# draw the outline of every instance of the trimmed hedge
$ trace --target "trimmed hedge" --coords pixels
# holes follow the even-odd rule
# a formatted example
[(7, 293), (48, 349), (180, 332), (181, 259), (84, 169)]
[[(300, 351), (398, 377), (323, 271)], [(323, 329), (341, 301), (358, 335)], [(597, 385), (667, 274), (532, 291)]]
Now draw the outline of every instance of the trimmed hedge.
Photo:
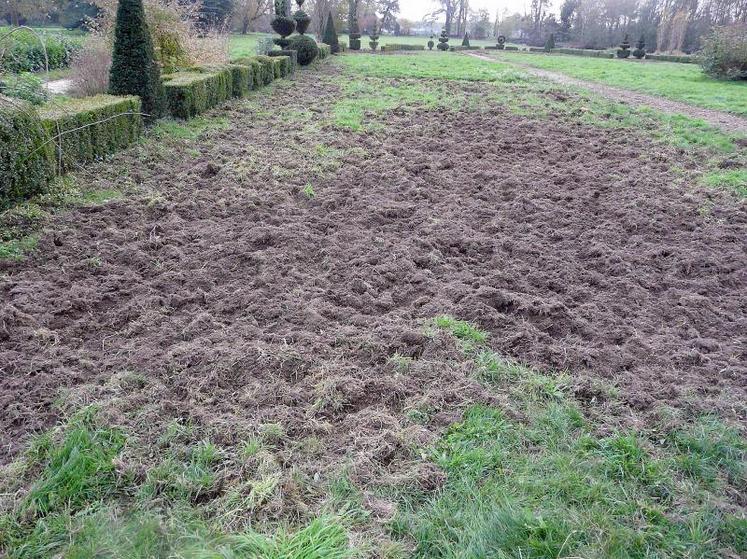
[(321, 60), (326, 58), (330, 56), (331, 54), (331, 49), (330, 45), (329, 45), (323, 43), (319, 44), (318, 43), (319, 50), (319, 54), (318, 58)]
[(58, 171), (63, 172), (77, 164), (88, 162), (126, 148), (138, 139), (142, 132), (143, 123), (140, 98), (135, 96), (120, 97), (107, 95), (96, 96), (55, 102), (54, 106), (40, 108), (39, 116), (49, 138), (56, 138), (53, 144)]
[[(13, 73), (44, 71), (47, 60), (50, 70), (67, 67), (73, 56), (81, 47), (83, 40), (78, 38), (72, 39), (65, 36), (40, 32), (46, 47), (46, 59), (45, 50), (36, 34), (25, 29), (19, 29), (4, 40), (0, 50), (0, 64), (6, 72)], [(9, 28), (3, 28), (2, 35), (7, 32)]]
[(506, 45), (503, 50), (510, 51), (518, 51), (519, 49), (519, 47)]
[(221, 70), (204, 72), (197, 70), (176, 73), (164, 76), (164, 92), (168, 110), (173, 117), (188, 119), (216, 106), (233, 95), (233, 79), (231, 69)]
[(4, 207), (42, 192), (54, 175), (54, 156), (53, 145), (49, 140), (44, 127), (35, 109), (28, 103), (0, 95), (0, 208)]
[(407, 44), (388, 44), (386, 45), (382, 45), (381, 49), (383, 52), (398, 51), (420, 51), (425, 50), (425, 45)]
[(230, 96), (237, 97), (244, 97), (249, 91), (253, 89), (253, 74), (250, 66), (233, 63), (225, 64), (200, 66), (192, 68), (191, 71), (202, 73), (216, 73), (229, 71), (231, 75), (231, 85)]
[(557, 53), (589, 57), (608, 58), (614, 58), (615, 54), (604, 50), (583, 49), (567, 48), (555, 48), (550, 52)]
[(253, 58), (262, 65), (262, 71), (261, 76), (263, 85), (266, 85), (272, 82), (276, 78), (274, 65), (273, 58), (265, 55), (258, 55)]
[(293, 74), (296, 70), (298, 64), (297, 59), (298, 52), (294, 50), (273, 50), (268, 53), (268, 56), (273, 57), (287, 57), (288, 61), (286, 62), (287, 70), (286, 75)]
[(691, 55), (675, 55), (653, 54), (646, 54), (644, 59), (650, 60), (670, 62), (683, 63), (690, 63), (694, 64), (698, 62), (698, 57)]
[(449, 46), (449, 50), (453, 52), (457, 51), (476, 50), (481, 50), (481, 47), (477, 46), (453, 45), (455, 46)]

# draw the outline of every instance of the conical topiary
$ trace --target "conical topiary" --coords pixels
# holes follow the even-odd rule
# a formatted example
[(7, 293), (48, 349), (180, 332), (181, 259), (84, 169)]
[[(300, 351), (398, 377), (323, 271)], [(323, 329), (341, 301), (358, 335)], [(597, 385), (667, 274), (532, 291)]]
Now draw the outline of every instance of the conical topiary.
[(295, 0), (298, 6), (298, 10), (293, 14), (293, 18), (296, 23), (296, 29), (299, 34), (303, 35), (308, 28), (311, 22), (311, 17), (302, 10), (302, 6), (305, 0)]
[(437, 48), (442, 51), (447, 51), (449, 48), (448, 42), (449, 40), (448, 32), (445, 27), (441, 33), (438, 39), (439, 43), (438, 42)]
[(631, 55), (630, 48), (630, 44), (628, 35), (626, 34), (623, 41), (620, 46), (620, 49), (617, 50), (617, 57), (622, 59), (623, 58), (627, 58)]
[(372, 51), (376, 50), (378, 46), (379, 33), (378, 28), (378, 23), (375, 18), (370, 32), (369, 33), (369, 45)]
[(152, 40), (148, 27), (142, 0), (119, 0), (115, 28), (115, 35), (110, 72), (109, 93), (116, 95), (138, 95), (142, 102), (142, 111), (152, 119), (160, 116), (162, 109), (162, 90), (159, 67), (156, 61)]
[(359, 28), (357, 12), (358, 4), (358, 0), (349, 0), (348, 27), (349, 25), (349, 46), (351, 50), (360, 50), (361, 46), (360, 40), (361, 36)]
[(645, 47), (645, 38), (642, 34), (636, 45), (636, 49), (632, 53), (634, 57), (638, 59), (642, 59), (646, 54)]
[(335, 54), (339, 52), (340, 48), (337, 33), (335, 27), (334, 22), (331, 11), (328, 12), (328, 16), (325, 28), (322, 42), (330, 46), (331, 53)]
[(554, 34), (551, 33), (548, 37), (545, 43), (544, 48), (545, 51), (548, 52), (555, 48), (555, 43)]
[(466, 47), (470, 47), (469, 36), (467, 32), (466, 31), (462, 42), (462, 46)]
[(429, 50), (433, 50), (432, 49), (435, 43), (433, 42), (434, 37), (435, 36), (431, 35), (429, 40), (427, 44)]

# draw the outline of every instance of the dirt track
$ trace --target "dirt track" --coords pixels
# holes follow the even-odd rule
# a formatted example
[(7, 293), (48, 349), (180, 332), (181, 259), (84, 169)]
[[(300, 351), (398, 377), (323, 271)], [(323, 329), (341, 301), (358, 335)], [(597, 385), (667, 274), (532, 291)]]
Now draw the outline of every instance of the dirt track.
[[(42, 238), (38, 254), (22, 263), (0, 263), (0, 463), (8, 460), (29, 432), (49, 425), (57, 417), (53, 403), (63, 387), (98, 386), (129, 370), (149, 378), (147, 389), (128, 392), (128, 403), (143, 422), (190, 416), (196, 422), (230, 429), (263, 421), (282, 421), (295, 439), (316, 434), (330, 442), (319, 458), (321, 465), (353, 448), (384, 469), (396, 461), (402, 441), (401, 411), (425, 399), (443, 412), (434, 420), (446, 425), (461, 401), (488, 398), (462, 370), (433, 366), (431, 342), (419, 332), (419, 321), (447, 312), (490, 330), (492, 348), (542, 368), (569, 370), (577, 379), (600, 378), (618, 385), (631, 410), (645, 414), (662, 404), (717, 412), (744, 420), (747, 382), (746, 354), (747, 211), (732, 195), (681, 185), (671, 170), (676, 153), (630, 142), (625, 131), (528, 119), (497, 109), (480, 112), (396, 112), (388, 114), (386, 131), (361, 136), (337, 129), (324, 119), (338, 91), (328, 82), (321, 87), (298, 87), (294, 97), (259, 99), (265, 110), (317, 108), (309, 117), (315, 136), (237, 107), (230, 112), (232, 128), (166, 156), (132, 152), (94, 171), (102, 189), (119, 185), (123, 167), (145, 195), (67, 213)], [(340, 170), (314, 175), (314, 142), (341, 151)], [(389, 361), (396, 353), (417, 359), (410, 376), (398, 374)], [(310, 200), (300, 192), (311, 172), (316, 197)], [(422, 138), (441, 138), (437, 148)]]

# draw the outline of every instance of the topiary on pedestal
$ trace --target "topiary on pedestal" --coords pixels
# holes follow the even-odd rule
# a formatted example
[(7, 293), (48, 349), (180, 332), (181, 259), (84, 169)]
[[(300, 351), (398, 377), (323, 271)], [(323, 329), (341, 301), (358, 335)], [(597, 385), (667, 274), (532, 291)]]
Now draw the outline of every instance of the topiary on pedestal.
[(274, 6), (275, 12), (275, 16), (271, 22), (272, 29), (282, 37), (279, 39), (275, 39), (272, 41), (283, 49), (287, 47), (289, 43), (288, 36), (292, 34), (296, 27), (296, 21), (288, 15), (289, 9), (288, 0), (275, 0)]
[(636, 49), (632, 53), (634, 57), (638, 59), (642, 59), (646, 54), (645, 47), (645, 39), (643, 34), (639, 39), (636, 45)]
[(378, 23), (376, 19), (374, 19), (371, 30), (369, 33), (369, 45), (372, 51), (376, 50), (378, 46), (379, 32), (377, 28), (378, 27)]
[(296, 29), (299, 34), (303, 35), (308, 28), (311, 22), (311, 17), (302, 10), (302, 6), (305, 0), (295, 0), (298, 7), (298, 10), (293, 14), (293, 18), (296, 23)]
[(545, 51), (548, 52), (555, 48), (555, 43), (554, 34), (551, 33), (548, 37), (545, 43), (544, 48)]
[(431, 35), (429, 40), (427, 44), (429, 50), (432, 50), (435, 43), (433, 42), (434, 37), (435, 36)]
[(462, 46), (466, 47), (470, 47), (469, 37), (467, 32), (466, 31), (462, 42)]
[(623, 41), (620, 46), (620, 49), (617, 50), (617, 57), (622, 59), (629, 57), (631, 53), (630, 48), (630, 44), (629, 39), (627, 34), (626, 34)]
[(448, 32), (445, 27), (441, 33), (438, 39), (439, 43), (438, 42), (437, 48), (442, 51), (447, 51), (449, 48), (448, 42), (449, 40)]
[(338, 53), (340, 49), (337, 33), (335, 28), (334, 21), (331, 12), (328, 12), (328, 16), (325, 28), (322, 42), (330, 46), (331, 53), (334, 54)]
[(496, 47), (499, 50), (504, 50), (505, 46), (506, 39), (504, 35), (499, 35), (496, 39), (497, 42)]
[(154, 49), (146, 18), (142, 0), (120, 0), (118, 5), (115, 28), (115, 34), (109, 83), (109, 93), (116, 95), (138, 95), (142, 101), (142, 111), (152, 119), (160, 116), (163, 108), (163, 99), (160, 75), (160, 68), (155, 59)]
[(349, 48), (352, 50), (360, 50), (361, 46), (360, 38), (361, 38), (357, 16), (358, 0), (349, 0), (349, 12), (348, 16), (349, 34)]

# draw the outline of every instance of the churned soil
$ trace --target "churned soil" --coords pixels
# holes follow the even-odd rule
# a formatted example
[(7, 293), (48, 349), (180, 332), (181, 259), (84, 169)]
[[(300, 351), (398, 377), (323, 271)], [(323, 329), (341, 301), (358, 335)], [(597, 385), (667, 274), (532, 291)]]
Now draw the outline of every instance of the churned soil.
[[(427, 320), (444, 313), (470, 320), (489, 332), (492, 349), (547, 371), (568, 371), (579, 388), (598, 378), (618, 387), (627, 416), (644, 419), (662, 404), (744, 420), (746, 399), (747, 211), (734, 194), (697, 187), (697, 164), (681, 163), (675, 150), (630, 140), (626, 131), (517, 116), (502, 108), (391, 111), (376, 117), (385, 127), (359, 134), (337, 128), (329, 116), (340, 94), (334, 66), (300, 76), (275, 96), (256, 97), (251, 105), (239, 102), (220, 112), (230, 118), (230, 128), (206, 133), (194, 143), (175, 143), (166, 154), (156, 141), (93, 168), (90, 179), (100, 188), (115, 188), (127, 181), (137, 185), (134, 195), (102, 205), (73, 209), (53, 221), (42, 235), (38, 251), (22, 262), (0, 262), (0, 461), (8, 462), (31, 433), (55, 422), (61, 399), (76, 397), (83, 404), (107, 396), (114, 397), (108, 413), (146, 433), (177, 417), (207, 427), (227, 445), (263, 423), (281, 422), (289, 438), (284, 461), (305, 446), (309, 471), (325, 471), (347, 461), (360, 482), (381, 474), (409, 477), (427, 488), (439, 484), (439, 473), (410, 453), (428, 442), (470, 402), (493, 402), (453, 346), (423, 333)], [(425, 411), (422, 423), (407, 419), (414, 410)], [(333, 153), (333, 164), (316, 161)], [(315, 196), (302, 192), (310, 181)], [(294, 123), (277, 117), (296, 114)]]

